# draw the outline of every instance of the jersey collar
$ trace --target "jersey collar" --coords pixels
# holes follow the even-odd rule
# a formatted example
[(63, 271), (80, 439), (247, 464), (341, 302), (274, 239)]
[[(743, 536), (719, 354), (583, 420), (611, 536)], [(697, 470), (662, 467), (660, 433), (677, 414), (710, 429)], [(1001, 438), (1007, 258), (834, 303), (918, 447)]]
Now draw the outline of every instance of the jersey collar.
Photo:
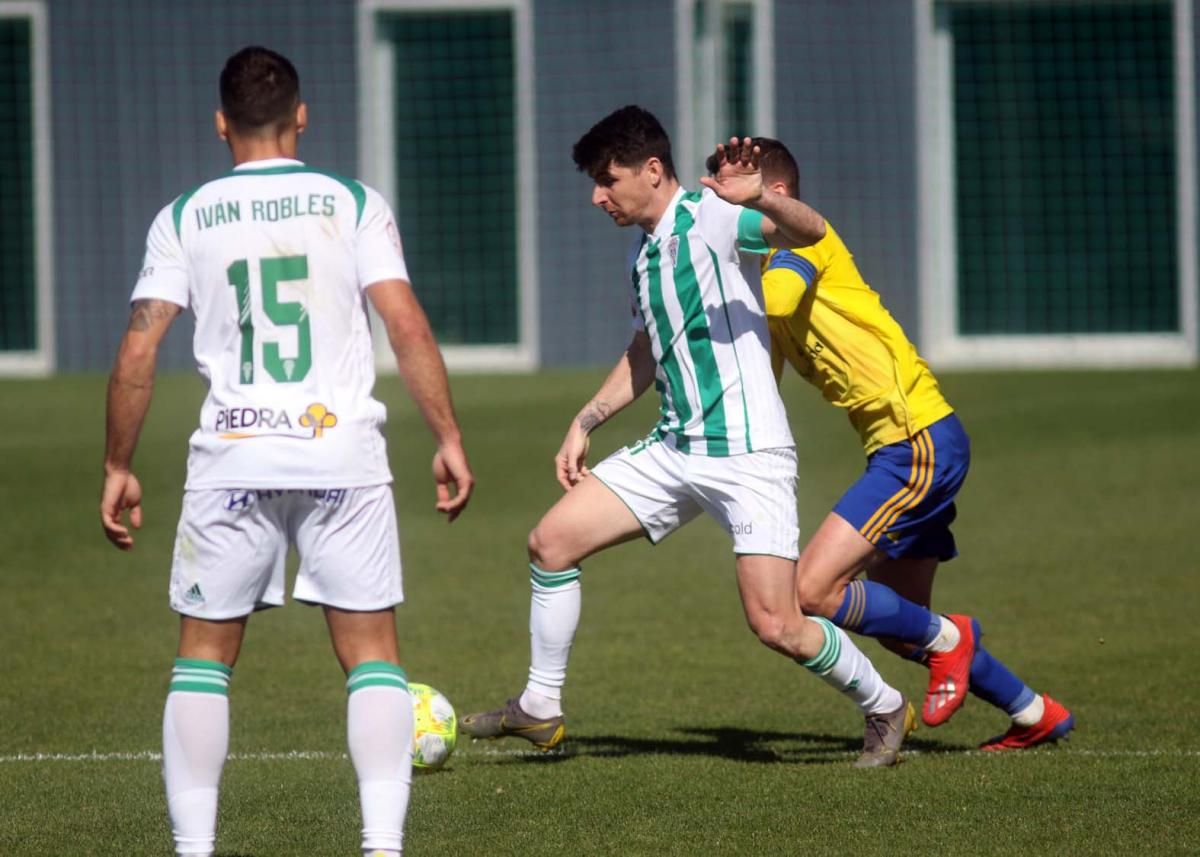
[(233, 167), (234, 172), (246, 170), (256, 170), (269, 169), (281, 167), (295, 167), (304, 166), (303, 162), (295, 159), (285, 158), (271, 158), (244, 162)]

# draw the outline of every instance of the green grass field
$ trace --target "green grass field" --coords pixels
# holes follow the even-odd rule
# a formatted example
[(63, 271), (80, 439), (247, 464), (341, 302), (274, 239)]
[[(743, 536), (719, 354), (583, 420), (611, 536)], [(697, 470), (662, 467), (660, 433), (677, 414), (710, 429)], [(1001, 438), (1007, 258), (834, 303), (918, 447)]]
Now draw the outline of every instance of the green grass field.
[[(943, 569), (934, 606), (979, 615), (991, 649), (1037, 689), (1048, 690), (1075, 710), (1079, 727), (1068, 745), (996, 758), (971, 749), (1006, 726), (1003, 715), (972, 699), (949, 725), (916, 733), (905, 765), (884, 772), (851, 769), (862, 723), (847, 702), (802, 669), (762, 647), (746, 629), (738, 601), (727, 539), (710, 521), (696, 522), (658, 547), (629, 544), (585, 563), (583, 617), (567, 689), (569, 749), (559, 756), (533, 756), (515, 742), (462, 744), (447, 770), (415, 781), (407, 834), (409, 855), (1040, 854), (1180, 854), (1200, 852), (1200, 693), (1197, 689), (1200, 594), (1200, 372), (947, 375), (942, 382), (972, 436), (975, 456), (956, 526), (962, 557)], [(0, 635), (4, 642), (0, 715), (0, 855), (162, 855), (171, 851), (158, 763), (161, 712), (177, 624), (166, 606), (166, 582), (189, 435), (203, 390), (197, 379), (163, 376), (135, 464), (145, 489), (146, 523), (133, 554), (120, 554), (103, 539), (96, 514), (103, 442), (103, 378), (92, 376), (0, 383), (9, 419), (0, 438)], [(400, 513), (408, 604), (399, 611), (404, 662), (411, 678), (441, 688), (462, 712), (498, 703), (522, 687), (528, 660), (526, 533), (559, 493), (550, 462), (570, 418), (601, 375), (563, 372), (526, 377), (457, 377), (454, 391), (479, 484), (471, 509), (449, 528), (433, 512), (429, 437), (393, 377), (378, 386), (392, 413), (388, 431)], [(253, 618), (232, 688), (232, 753), (223, 782), (219, 855), (347, 855), (359, 853), (354, 773), (344, 754), (344, 689), (318, 611), (292, 604)], [(861, 453), (845, 420), (793, 376), (784, 387), (800, 449), (801, 525), (808, 532), (861, 469)], [(599, 432), (592, 447), (598, 455), (641, 436), (654, 420), (654, 403), (646, 400)], [(885, 675), (913, 697), (923, 693), (924, 672), (864, 642)]]

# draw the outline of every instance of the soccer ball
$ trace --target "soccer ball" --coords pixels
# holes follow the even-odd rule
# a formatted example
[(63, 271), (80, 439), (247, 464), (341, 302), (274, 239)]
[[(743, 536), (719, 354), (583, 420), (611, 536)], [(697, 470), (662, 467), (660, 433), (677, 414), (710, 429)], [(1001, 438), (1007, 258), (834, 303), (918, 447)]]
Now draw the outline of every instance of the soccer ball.
[(414, 741), (412, 763), (415, 769), (436, 770), (444, 764), (453, 752), (457, 737), (457, 720), (455, 712), (449, 700), (437, 690), (425, 684), (409, 683), (408, 688), (412, 701), (414, 713)]

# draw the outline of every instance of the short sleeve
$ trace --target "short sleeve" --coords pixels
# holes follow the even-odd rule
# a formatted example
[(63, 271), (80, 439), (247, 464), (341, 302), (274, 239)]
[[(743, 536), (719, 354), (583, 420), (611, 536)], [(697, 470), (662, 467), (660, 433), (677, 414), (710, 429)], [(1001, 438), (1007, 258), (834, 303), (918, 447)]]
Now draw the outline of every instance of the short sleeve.
[(392, 211), (380, 194), (372, 189), (365, 188), (366, 198), (356, 234), (357, 275), (360, 289), (364, 289), (374, 283), (396, 279), (408, 281), (409, 277), (404, 257), (401, 239)]
[(765, 309), (768, 317), (787, 317), (792, 315), (798, 306), (806, 289), (812, 285), (820, 271), (815, 261), (806, 255), (812, 251), (806, 250), (794, 251), (783, 249), (775, 251), (766, 262), (763, 269), (762, 282)]
[(152, 224), (147, 237), (146, 249), (138, 279), (130, 300), (163, 300), (185, 308), (189, 307), (189, 279), (185, 254), (175, 226), (172, 204), (162, 209)]
[(731, 260), (736, 257), (737, 219), (741, 208), (728, 203), (706, 188), (702, 193), (697, 213), (697, 222), (703, 239), (721, 258)]
[(762, 213), (727, 203), (707, 188), (702, 194), (698, 217), (704, 241), (723, 257), (732, 258), (740, 251), (755, 253), (765, 253), (769, 249), (762, 233)]
[(737, 228), (738, 232), (737, 239), (739, 250), (746, 252), (760, 254), (766, 253), (770, 249), (763, 235), (762, 229), (763, 215), (760, 211), (742, 208), (738, 217)]

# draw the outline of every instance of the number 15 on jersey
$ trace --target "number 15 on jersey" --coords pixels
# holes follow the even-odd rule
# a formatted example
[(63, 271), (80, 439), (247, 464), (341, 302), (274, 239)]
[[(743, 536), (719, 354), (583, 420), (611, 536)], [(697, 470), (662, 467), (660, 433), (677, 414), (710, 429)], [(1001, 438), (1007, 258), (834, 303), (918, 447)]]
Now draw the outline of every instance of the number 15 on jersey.
[[(295, 326), (297, 344), (295, 356), (283, 357), (279, 342), (263, 341), (261, 349), (263, 367), (273, 380), (280, 383), (294, 383), (304, 380), (311, 367), (311, 334), (307, 309), (301, 302), (281, 302), (278, 298), (278, 286), (280, 282), (308, 280), (308, 260), (306, 255), (297, 255), (257, 259), (259, 292), (257, 302), (264, 315), (277, 327)], [(241, 258), (227, 267), (228, 283), (235, 288), (241, 337), (239, 379), (242, 384), (255, 383), (255, 335), (252, 310), (250, 262)]]

